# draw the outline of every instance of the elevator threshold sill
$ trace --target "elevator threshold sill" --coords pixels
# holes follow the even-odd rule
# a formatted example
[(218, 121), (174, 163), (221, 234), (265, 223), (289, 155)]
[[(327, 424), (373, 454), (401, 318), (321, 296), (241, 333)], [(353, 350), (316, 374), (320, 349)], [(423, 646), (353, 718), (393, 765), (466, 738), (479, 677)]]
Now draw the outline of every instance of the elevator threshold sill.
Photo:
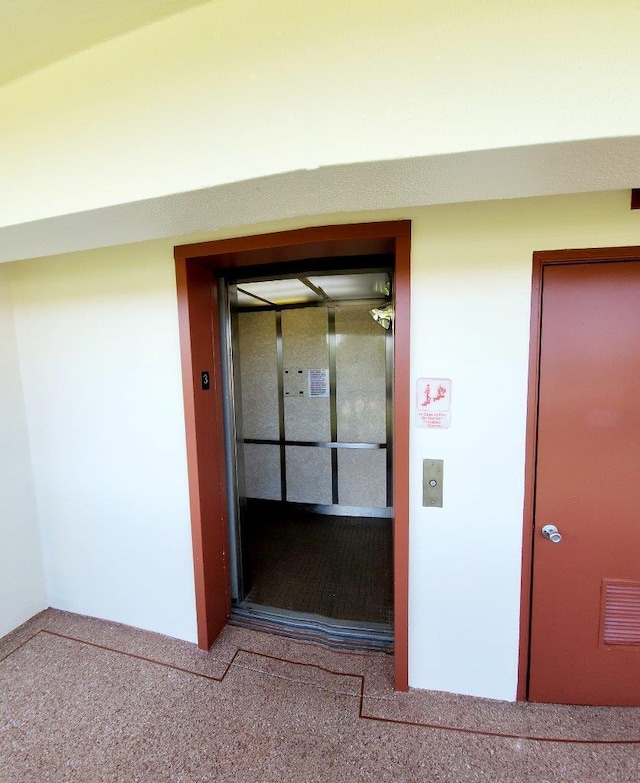
[(233, 606), (228, 624), (283, 636), (301, 641), (313, 642), (338, 650), (393, 653), (393, 628), (388, 624), (334, 619), (321, 616), (243, 602)]

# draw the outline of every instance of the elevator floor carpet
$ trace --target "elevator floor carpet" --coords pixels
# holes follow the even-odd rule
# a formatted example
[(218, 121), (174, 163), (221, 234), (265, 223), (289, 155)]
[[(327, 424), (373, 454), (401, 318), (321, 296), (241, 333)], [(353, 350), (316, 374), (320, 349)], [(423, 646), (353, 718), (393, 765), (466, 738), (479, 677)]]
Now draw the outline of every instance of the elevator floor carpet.
[(245, 600), (250, 603), (324, 616), (332, 619), (389, 624), (393, 622), (392, 535), (392, 520), (357, 517), (338, 517), (315, 514), (298, 514), (289, 511), (269, 512), (252, 511), (247, 526), (247, 538), (249, 581), (250, 588)]

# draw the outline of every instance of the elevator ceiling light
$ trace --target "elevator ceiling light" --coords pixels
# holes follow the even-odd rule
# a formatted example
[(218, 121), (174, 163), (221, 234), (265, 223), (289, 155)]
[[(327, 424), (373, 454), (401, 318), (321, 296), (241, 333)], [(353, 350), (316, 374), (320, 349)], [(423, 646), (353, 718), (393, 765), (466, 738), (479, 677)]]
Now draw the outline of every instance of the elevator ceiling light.
[(241, 308), (256, 307), (260, 307), (265, 305), (265, 302), (249, 294), (244, 292), (241, 288), (237, 287), (236, 298), (237, 306)]
[(322, 297), (297, 278), (268, 281), (238, 283), (238, 293), (249, 294), (257, 300), (253, 303), (257, 305), (271, 304), (278, 305), (312, 303), (322, 301)]
[[(373, 299), (388, 296), (389, 276), (385, 273), (352, 273), (321, 276), (309, 275), (308, 280), (315, 286), (325, 292), (329, 299), (336, 301), (342, 300)], [(387, 290), (386, 294), (380, 292)]]
[(236, 290), (237, 294), (237, 306), (242, 309), (255, 307), (297, 305), (309, 305), (334, 302), (385, 299), (390, 296), (390, 276), (384, 272), (353, 272), (349, 273), (312, 274), (314, 275), (268, 280), (238, 281)]

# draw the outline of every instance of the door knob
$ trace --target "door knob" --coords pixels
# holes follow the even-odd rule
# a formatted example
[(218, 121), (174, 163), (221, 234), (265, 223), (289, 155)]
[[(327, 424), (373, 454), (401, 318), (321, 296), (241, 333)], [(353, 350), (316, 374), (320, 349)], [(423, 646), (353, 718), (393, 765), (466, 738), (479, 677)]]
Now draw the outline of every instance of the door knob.
[(547, 524), (542, 527), (541, 531), (543, 536), (555, 544), (560, 543), (562, 539), (562, 536), (555, 525)]

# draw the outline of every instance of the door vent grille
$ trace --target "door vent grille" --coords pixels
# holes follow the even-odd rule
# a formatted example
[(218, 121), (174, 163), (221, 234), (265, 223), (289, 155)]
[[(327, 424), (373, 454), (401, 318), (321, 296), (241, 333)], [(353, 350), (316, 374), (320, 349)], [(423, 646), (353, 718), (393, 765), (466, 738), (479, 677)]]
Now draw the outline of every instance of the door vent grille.
[(602, 589), (602, 606), (601, 638), (604, 645), (640, 645), (640, 582), (626, 581), (603, 580)]

